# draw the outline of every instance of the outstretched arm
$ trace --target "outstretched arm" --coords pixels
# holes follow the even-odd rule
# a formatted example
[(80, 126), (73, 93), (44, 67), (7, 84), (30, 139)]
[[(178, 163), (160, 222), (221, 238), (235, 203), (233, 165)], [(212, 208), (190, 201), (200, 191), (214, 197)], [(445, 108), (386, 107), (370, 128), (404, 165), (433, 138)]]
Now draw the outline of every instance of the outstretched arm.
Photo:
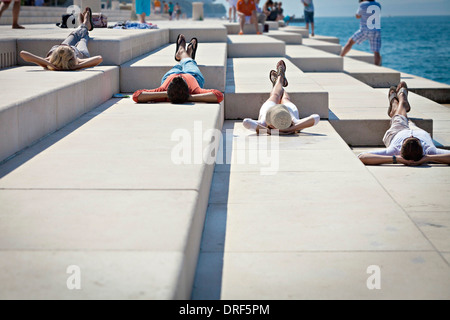
[(284, 133), (291, 134), (289, 133), (294, 133), (315, 125), (320, 122), (320, 116), (315, 114), (305, 118), (298, 120), (296, 120), (293, 125), (289, 128), (284, 130), (280, 130), (280, 134)]
[(159, 92), (141, 92), (137, 98), (137, 102), (140, 103), (145, 103), (152, 102), (157, 100), (169, 98), (166, 91), (163, 91)]
[(21, 58), (27, 62), (30, 62), (38, 65), (46, 69), (50, 68), (51, 69), (57, 70), (57, 68), (46, 59), (42, 58), (43, 57), (38, 56), (26, 51), (21, 51), (20, 54)]
[[(358, 158), (366, 165), (374, 165), (389, 164), (393, 164), (394, 162), (394, 157), (392, 156), (379, 155), (370, 153), (363, 153), (358, 156)], [(407, 165), (414, 165), (414, 161), (410, 160), (406, 160), (401, 157), (402, 156), (397, 156), (396, 159), (397, 163)]]
[(79, 70), (87, 68), (94, 67), (98, 65), (103, 62), (103, 60), (102, 56), (96, 56), (94, 57), (93, 57), (85, 59), (78, 59), (78, 63), (76, 67), (75, 66), (75, 70)]
[(434, 163), (445, 164), (449, 165), (450, 163), (450, 153), (446, 154), (444, 154), (428, 155), (424, 156), (421, 160), (414, 162), (413, 165), (418, 166), (430, 162)]
[(191, 102), (200, 102), (213, 103), (217, 103), (218, 101), (217, 97), (214, 93), (210, 92), (206, 93), (198, 94), (194, 94), (190, 95), (188, 101)]

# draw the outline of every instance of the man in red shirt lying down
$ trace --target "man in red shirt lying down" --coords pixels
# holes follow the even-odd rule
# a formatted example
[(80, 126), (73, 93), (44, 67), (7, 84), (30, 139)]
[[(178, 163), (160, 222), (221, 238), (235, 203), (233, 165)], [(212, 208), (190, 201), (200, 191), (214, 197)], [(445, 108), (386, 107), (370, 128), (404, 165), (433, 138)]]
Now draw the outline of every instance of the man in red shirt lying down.
[(177, 39), (177, 43), (175, 55), (175, 60), (180, 62), (163, 76), (160, 87), (152, 90), (138, 90), (133, 95), (133, 100), (138, 103), (161, 102), (170, 102), (176, 104), (182, 104), (186, 102), (195, 102), (220, 103), (223, 99), (223, 93), (214, 89), (203, 89), (205, 80), (196, 63), (195, 56), (199, 42), (196, 38), (192, 38), (186, 49), (186, 40), (184, 35), (180, 34)]

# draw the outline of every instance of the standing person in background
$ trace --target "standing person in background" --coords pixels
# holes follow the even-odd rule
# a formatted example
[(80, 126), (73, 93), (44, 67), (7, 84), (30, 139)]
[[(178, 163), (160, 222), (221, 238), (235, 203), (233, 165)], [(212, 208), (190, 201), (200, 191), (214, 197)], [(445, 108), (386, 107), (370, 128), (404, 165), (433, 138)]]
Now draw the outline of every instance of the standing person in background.
[(12, 27), (14, 29), (25, 29), (24, 27), (18, 24), (18, 22), (21, 6), (21, 2), (20, 0), (2, 0), (0, 4), (0, 18), (5, 10), (7, 10), (11, 2), (12, 1), (14, 1), (14, 3), (12, 11), (13, 18)]
[(169, 14), (169, 20), (172, 20), (172, 18), (174, 10), (174, 4), (171, 2), (170, 1), (168, 6), (169, 6), (168, 12)]
[(314, 28), (314, 7), (313, 0), (302, 0), (304, 7), (304, 18), (305, 16), (306, 27), (308, 30), (309, 32), (309, 24), (311, 24), (311, 36), (315, 37), (313, 36), (315, 35)]
[(180, 19), (181, 12), (181, 8), (177, 2), (174, 9), (175, 11), (177, 21), (178, 20)]
[(237, 0), (227, 0), (229, 3), (229, 22), (235, 22), (237, 21), (236, 16), (236, 11)]
[(360, 4), (355, 18), (360, 19), (360, 28), (348, 41), (344, 48), (342, 49), (341, 56), (345, 56), (352, 48), (355, 43), (360, 44), (366, 40), (370, 41), (371, 50), (374, 54), (374, 61), (375, 65), (381, 66), (382, 60), (380, 53), (381, 45), (381, 5), (374, 0), (368, 0), (362, 1), (360, 0)]
[(260, 0), (255, 0), (255, 2), (257, 14), (258, 23), (260, 23), (264, 25), (266, 20), (267, 16), (263, 11), (264, 10), (259, 7)]
[(276, 2), (272, 2), (272, 5), (268, 8), (270, 8), (268, 18), (267, 16), (267, 21), (277, 21), (278, 15), (278, 3)]
[(278, 2), (278, 16), (277, 20), (284, 20), (284, 18), (283, 11), (284, 11), (282, 7), (282, 2)]
[(150, 16), (151, 10), (150, 11), (151, 5), (150, 0), (136, 0), (136, 13), (139, 17), (139, 22), (142, 23), (146, 23), (146, 19), (145, 21), (146, 16)]
[(154, 4), (155, 8), (155, 12), (156, 14), (160, 14), (161, 12), (161, 2), (159, 0), (155, 0)]

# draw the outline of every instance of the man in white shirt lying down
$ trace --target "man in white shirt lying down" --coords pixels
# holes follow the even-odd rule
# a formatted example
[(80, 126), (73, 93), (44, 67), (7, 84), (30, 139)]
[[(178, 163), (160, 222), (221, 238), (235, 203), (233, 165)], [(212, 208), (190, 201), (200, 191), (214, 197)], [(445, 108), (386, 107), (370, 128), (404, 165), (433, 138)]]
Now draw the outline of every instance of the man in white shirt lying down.
[(289, 84), (285, 76), (286, 66), (283, 60), (280, 60), (277, 65), (277, 71), (271, 70), (269, 74), (269, 77), (273, 85), (273, 88), (269, 98), (262, 106), (259, 113), (258, 121), (247, 118), (243, 121), (244, 127), (250, 130), (255, 131), (259, 134), (260, 130), (263, 130), (269, 134), (271, 134), (271, 130), (275, 129), (279, 130), (280, 135), (292, 134), (306, 128), (311, 127), (319, 123), (320, 119), (320, 115), (314, 114), (306, 118), (300, 119), (297, 107), (290, 101), (289, 94), (283, 89)]
[(380, 151), (361, 153), (358, 157), (365, 165), (374, 165), (396, 163), (412, 166), (419, 166), (429, 162), (445, 164), (450, 164), (450, 151), (437, 148), (434, 144), (430, 134), (416, 126), (412, 121), (408, 119), (407, 114), (411, 108), (408, 99), (408, 91), (407, 84), (403, 81), (396, 87), (391, 87), (388, 94), (389, 100), (389, 104), (388, 114), (391, 118), (391, 126), (384, 135), (383, 141), (387, 148)]

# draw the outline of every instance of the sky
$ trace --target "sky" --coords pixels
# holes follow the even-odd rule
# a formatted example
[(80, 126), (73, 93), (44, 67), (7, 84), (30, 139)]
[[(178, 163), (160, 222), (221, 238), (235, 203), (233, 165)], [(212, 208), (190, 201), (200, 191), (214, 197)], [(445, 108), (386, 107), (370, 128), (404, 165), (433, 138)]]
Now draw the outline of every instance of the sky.
[[(382, 16), (424, 15), (450, 15), (450, 0), (380, 0), (378, 1), (382, 6)], [(315, 16), (319, 17), (338, 16), (354, 16), (359, 2), (358, 0), (313, 0), (315, 8)], [(283, 4), (284, 13), (290, 15), (303, 16), (303, 6), (300, 0), (281, 0)], [(229, 5), (226, 0), (216, 0), (217, 3), (223, 3), (228, 10)], [(265, 0), (260, 0), (261, 8)]]

